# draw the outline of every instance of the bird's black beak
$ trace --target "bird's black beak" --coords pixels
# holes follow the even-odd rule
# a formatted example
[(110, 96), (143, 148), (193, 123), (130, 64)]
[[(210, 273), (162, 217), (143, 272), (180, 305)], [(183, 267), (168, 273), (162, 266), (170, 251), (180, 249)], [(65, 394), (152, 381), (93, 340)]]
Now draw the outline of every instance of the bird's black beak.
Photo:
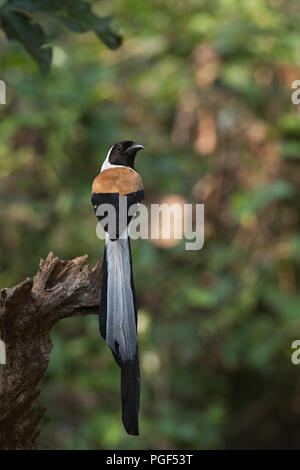
[(139, 151), (145, 148), (140, 144), (136, 143), (133, 143), (126, 151), (125, 153), (128, 155), (134, 154)]

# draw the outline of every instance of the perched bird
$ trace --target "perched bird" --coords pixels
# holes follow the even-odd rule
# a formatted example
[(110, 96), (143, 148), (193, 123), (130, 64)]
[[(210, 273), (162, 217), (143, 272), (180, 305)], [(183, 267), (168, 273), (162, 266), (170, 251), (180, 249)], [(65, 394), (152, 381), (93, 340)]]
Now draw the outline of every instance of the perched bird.
[[(128, 226), (132, 217), (138, 206), (144, 197), (143, 184), (141, 177), (134, 167), (136, 153), (144, 147), (132, 141), (123, 141), (116, 144), (110, 149), (98, 175), (93, 182), (91, 200), (98, 219), (106, 232), (100, 300), (99, 325), (101, 334), (110, 348), (115, 359), (121, 370), (121, 386), (122, 418), (124, 426), (128, 434), (139, 435), (138, 419), (140, 400), (140, 373), (138, 353), (137, 326), (137, 314)], [(108, 212), (114, 217), (105, 217)], [(132, 215), (128, 215), (129, 208)], [(112, 212), (106, 209), (113, 208)]]

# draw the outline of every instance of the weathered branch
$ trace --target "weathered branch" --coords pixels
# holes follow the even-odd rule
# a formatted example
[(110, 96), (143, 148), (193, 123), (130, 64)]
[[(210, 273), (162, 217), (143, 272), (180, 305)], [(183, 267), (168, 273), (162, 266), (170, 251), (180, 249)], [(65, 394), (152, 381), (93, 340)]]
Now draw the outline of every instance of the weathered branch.
[(0, 376), (0, 449), (34, 449), (36, 440), (39, 433), (37, 427), (46, 410), (32, 404), (40, 392), (36, 387), (47, 369), (52, 345), (50, 337), (50, 331), (53, 325), (63, 318), (97, 313), (99, 306), (101, 275), (101, 259), (92, 270), (86, 265), (87, 255), (82, 256), (69, 261), (62, 261), (50, 252), (46, 260), (41, 260), (37, 274), (33, 279), (29, 278), (12, 288), (2, 289), (1, 294), (0, 317), (0, 337), (6, 344), (6, 365), (2, 366)]

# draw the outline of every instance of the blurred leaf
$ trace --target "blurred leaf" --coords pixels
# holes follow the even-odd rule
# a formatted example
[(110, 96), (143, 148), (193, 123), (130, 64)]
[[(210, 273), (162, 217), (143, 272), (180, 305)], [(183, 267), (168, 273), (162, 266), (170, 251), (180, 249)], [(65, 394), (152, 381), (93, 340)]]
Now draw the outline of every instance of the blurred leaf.
[(298, 140), (294, 140), (288, 139), (283, 143), (281, 152), (284, 158), (295, 159), (299, 160), (300, 158), (300, 143)]
[(98, 36), (109, 48), (114, 49), (118, 48), (121, 44), (122, 40), (120, 35), (112, 25), (112, 17), (100, 17), (92, 13), (90, 5), (83, 1), (77, 0), (10, 0), (8, 3), (10, 9), (15, 10), (22, 10), (33, 13), (40, 13), (51, 16), (65, 24), (70, 29), (75, 32), (83, 33), (89, 31), (94, 31)]
[(19, 41), (22, 44), (32, 57), (38, 64), (42, 72), (47, 72), (50, 66), (52, 58), (52, 49), (49, 47), (45, 47), (47, 42), (46, 36), (41, 27), (37, 24), (33, 24), (32, 20), (27, 16), (21, 13), (13, 11), (5, 6), (2, 9), (0, 14), (2, 27), (7, 36), (10, 40), (15, 39)]
[(16, 39), (21, 43), (40, 67), (41, 71), (48, 72), (52, 58), (52, 49), (49, 47), (45, 47), (47, 43), (47, 38), (42, 28), (31, 18), (31, 14), (39, 13), (52, 17), (61, 22), (71, 30), (75, 32), (82, 33), (89, 31), (94, 31), (101, 40), (111, 49), (116, 49), (121, 45), (122, 39), (114, 24), (112, 16), (100, 17), (92, 13), (90, 5), (82, 1), (78, 0), (7, 0), (2, 6), (0, 10), (0, 16), (2, 27), (9, 40)]
[(232, 201), (232, 205), (235, 212), (239, 217), (243, 217), (244, 215), (253, 214), (259, 213), (262, 209), (266, 207), (270, 204), (277, 200), (285, 199), (289, 198), (294, 194), (295, 190), (292, 184), (286, 181), (277, 181), (267, 186), (260, 187), (250, 191), (244, 194), (240, 193), (234, 195)]

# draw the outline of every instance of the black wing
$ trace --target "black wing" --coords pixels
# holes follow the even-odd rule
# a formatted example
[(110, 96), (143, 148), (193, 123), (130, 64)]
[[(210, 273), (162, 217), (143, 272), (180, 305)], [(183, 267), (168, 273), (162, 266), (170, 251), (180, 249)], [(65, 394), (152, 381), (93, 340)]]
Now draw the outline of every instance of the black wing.
[[(97, 217), (104, 231), (109, 233), (111, 241), (112, 240), (118, 239), (120, 234), (122, 233), (129, 224), (133, 216), (138, 208), (138, 204), (144, 199), (144, 190), (140, 190), (135, 192), (121, 196), (117, 193), (92, 193), (91, 200)], [(136, 210), (133, 208), (136, 204)], [(129, 215), (129, 209), (130, 211), (132, 215)]]

